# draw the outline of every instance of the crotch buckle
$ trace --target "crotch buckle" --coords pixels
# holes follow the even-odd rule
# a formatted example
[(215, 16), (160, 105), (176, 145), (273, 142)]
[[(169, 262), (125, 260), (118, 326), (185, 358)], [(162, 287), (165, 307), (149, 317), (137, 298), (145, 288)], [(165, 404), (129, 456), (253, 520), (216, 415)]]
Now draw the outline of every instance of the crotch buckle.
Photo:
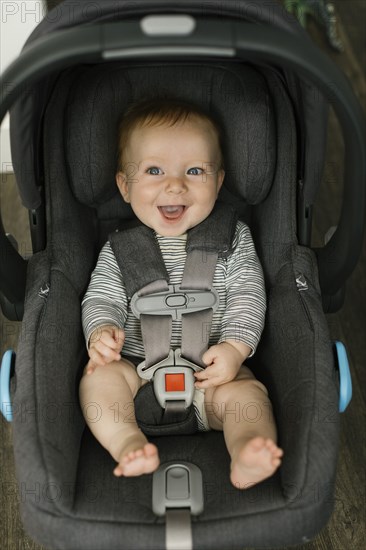
[(186, 410), (193, 402), (194, 390), (194, 372), (203, 370), (203, 368), (182, 357), (180, 348), (174, 350), (170, 350), (168, 357), (154, 365), (147, 368), (144, 361), (138, 365), (137, 370), (140, 377), (149, 380), (153, 379), (154, 389), (155, 395), (161, 407), (165, 409), (169, 401), (181, 402)]

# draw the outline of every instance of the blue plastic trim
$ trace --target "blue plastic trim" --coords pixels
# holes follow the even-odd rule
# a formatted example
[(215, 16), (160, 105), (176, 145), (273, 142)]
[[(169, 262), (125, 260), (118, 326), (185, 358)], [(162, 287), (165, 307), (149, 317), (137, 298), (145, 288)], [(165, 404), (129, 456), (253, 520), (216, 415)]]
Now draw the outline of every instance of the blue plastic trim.
[(339, 341), (335, 341), (335, 347), (337, 355), (339, 371), (340, 392), (339, 399), (339, 411), (344, 412), (349, 404), (351, 400), (352, 396), (352, 383), (350, 371), (348, 358), (346, 349), (343, 343)]
[(13, 413), (10, 394), (10, 382), (12, 374), (13, 359), (15, 356), (15, 352), (12, 350), (7, 350), (4, 354), (2, 359), (0, 373), (0, 409), (5, 419), (10, 423), (13, 419)]

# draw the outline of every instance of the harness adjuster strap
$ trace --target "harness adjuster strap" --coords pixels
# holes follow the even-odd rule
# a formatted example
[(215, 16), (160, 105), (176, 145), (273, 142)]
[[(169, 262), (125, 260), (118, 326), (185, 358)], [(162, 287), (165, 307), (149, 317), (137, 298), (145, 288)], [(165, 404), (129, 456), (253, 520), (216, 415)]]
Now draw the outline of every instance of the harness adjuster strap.
[(166, 550), (193, 550), (192, 530), (191, 521), (191, 512), (189, 508), (181, 509), (168, 509), (166, 512), (166, 531), (165, 538)]
[(154, 513), (158, 516), (165, 516), (166, 520), (166, 550), (192, 550), (193, 546), (191, 518), (202, 513), (204, 508), (204, 497), (202, 471), (194, 464), (186, 462), (170, 462), (161, 465), (153, 474), (152, 495), (152, 508)]

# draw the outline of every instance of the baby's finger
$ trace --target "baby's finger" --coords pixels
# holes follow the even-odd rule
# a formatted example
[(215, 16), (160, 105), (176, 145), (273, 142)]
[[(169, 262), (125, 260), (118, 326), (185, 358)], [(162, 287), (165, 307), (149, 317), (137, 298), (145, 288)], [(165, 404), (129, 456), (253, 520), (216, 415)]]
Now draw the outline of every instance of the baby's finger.
[(195, 377), (200, 380), (206, 379), (210, 379), (217, 376), (219, 374), (220, 370), (215, 365), (211, 365), (211, 366), (205, 368), (204, 370), (194, 373)]
[(85, 370), (87, 375), (89, 375), (93, 373), (97, 367), (97, 366), (93, 361), (89, 360), (88, 364), (86, 366)]
[(215, 358), (214, 354), (210, 351), (212, 350), (208, 350), (203, 354), (202, 359), (203, 363), (208, 366), (212, 364)]
[(216, 378), (209, 378), (211, 379), (202, 380), (204, 381), (195, 382), (195, 387), (199, 389), (205, 389), (219, 385), (218, 379)]
[(207, 379), (207, 375), (206, 371), (207, 369), (204, 370), (195, 372), (194, 373), (194, 377), (198, 380), (202, 380)]
[(94, 345), (98, 342), (104, 337), (107, 337), (108, 335), (112, 336), (111, 329), (100, 327), (99, 327), (91, 334), (89, 342), (90, 345)]
[(217, 347), (219, 346), (214, 345), (207, 349), (205, 353), (202, 356), (202, 361), (207, 365), (212, 365), (217, 357), (217, 351), (218, 353)]
[(120, 355), (118, 352), (106, 345), (101, 341), (100, 341), (92, 347), (108, 362), (112, 361), (116, 361), (120, 360)]
[(103, 356), (93, 347), (91, 348), (89, 348), (88, 353), (89, 353), (89, 357), (93, 363), (97, 366), (103, 366), (107, 364), (107, 363)]
[(101, 335), (100, 339), (99, 340), (96, 344), (101, 343), (105, 345), (114, 350), (120, 349), (120, 344), (113, 336), (110, 332), (108, 332), (104, 331)]
[(125, 338), (125, 333), (123, 329), (116, 328), (114, 331), (113, 337), (116, 344), (117, 344), (117, 348), (115, 349), (119, 349), (121, 350), (123, 346)]

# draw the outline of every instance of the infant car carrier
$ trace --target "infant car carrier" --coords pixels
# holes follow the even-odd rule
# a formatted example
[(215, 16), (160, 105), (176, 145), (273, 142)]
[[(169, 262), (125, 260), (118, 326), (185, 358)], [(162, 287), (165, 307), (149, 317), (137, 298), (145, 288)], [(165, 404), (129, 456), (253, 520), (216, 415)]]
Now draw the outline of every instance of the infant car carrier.
[[(14, 374), (11, 393), (17, 478), (28, 496), (20, 502), (23, 522), (30, 535), (49, 548), (90, 550), (188, 548), (228, 549), (299, 544), (315, 536), (331, 515), (338, 446), (338, 409), (339, 395), (337, 367), (323, 310), (334, 310), (341, 305), (342, 289), (357, 260), (361, 244), (364, 218), (365, 144), (361, 110), (342, 74), (323, 56), (277, 2), (176, 0), (63, 2), (37, 27), (17, 61), (5, 72), (2, 87), (1, 119), (10, 107), (14, 169), (23, 202), (30, 211), (34, 255), (27, 262), (19, 256), (1, 230), (1, 255), (7, 259), (0, 272), (3, 311), (11, 318), (24, 319), (16, 360), (12, 353), (2, 371), (2, 389), (6, 375)], [(77, 399), (78, 385), (87, 357), (80, 322), (80, 303), (102, 243), (111, 231), (134, 215), (121, 199), (114, 182), (117, 120), (131, 101), (155, 96), (184, 98), (214, 111), (224, 127), (226, 152), (226, 178), (220, 199), (235, 206), (241, 218), (249, 224), (264, 271), (268, 298), (266, 325), (258, 350), (248, 364), (269, 389), (284, 455), (282, 466), (273, 477), (246, 491), (238, 491), (229, 481), (229, 458), (221, 432), (153, 437), (163, 465), (179, 464), (165, 474), (116, 479), (113, 475), (113, 460), (87, 430)], [(333, 105), (343, 130), (345, 146), (345, 192), (338, 228), (324, 249), (312, 250), (310, 246), (312, 203), (321, 179), (325, 143), (326, 111), (323, 96)], [(255, 419), (263, 412), (258, 404), (248, 404), (245, 410), (234, 413)], [(98, 403), (87, 411), (98, 422)], [(2, 398), (3, 412), (10, 417), (10, 403)], [(137, 397), (137, 412), (145, 405)]]

